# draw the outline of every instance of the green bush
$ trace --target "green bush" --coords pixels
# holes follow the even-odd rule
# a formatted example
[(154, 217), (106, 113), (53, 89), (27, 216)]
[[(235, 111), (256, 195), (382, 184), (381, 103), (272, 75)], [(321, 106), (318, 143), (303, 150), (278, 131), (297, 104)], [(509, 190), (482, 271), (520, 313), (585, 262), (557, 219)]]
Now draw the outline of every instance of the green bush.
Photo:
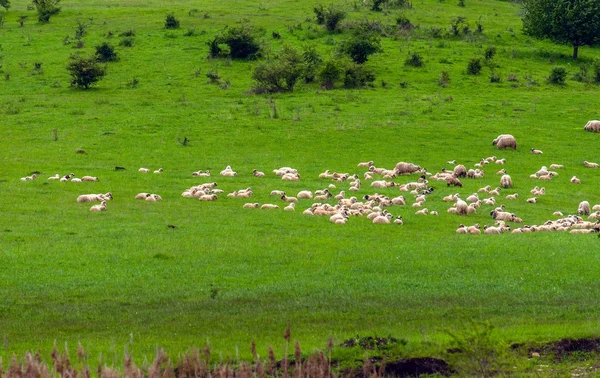
[(320, 4), (313, 8), (316, 18), (317, 23), (320, 25), (324, 25), (330, 31), (335, 31), (339, 25), (339, 24), (346, 16), (346, 12), (342, 8), (330, 3), (329, 7), (325, 7), (321, 4)]
[(128, 37), (122, 39), (119, 44), (121, 46), (128, 47), (132, 47), (134, 43), (134, 39), (130, 37)]
[(596, 59), (594, 62), (593, 66), (592, 79), (594, 83), (599, 84), (600, 84), (600, 59)]
[(495, 46), (491, 46), (485, 49), (485, 58), (488, 62), (489, 61), (493, 59), (495, 55), (497, 50)]
[(82, 89), (87, 89), (104, 77), (106, 72), (105, 67), (98, 63), (98, 62), (94, 56), (88, 58), (82, 57), (72, 56), (67, 66), (67, 69), (71, 76), (71, 86)]
[(342, 43), (339, 49), (340, 53), (347, 54), (356, 64), (363, 64), (367, 61), (369, 56), (382, 50), (380, 42), (380, 37), (373, 33), (365, 33), (361, 31), (356, 31), (350, 38)]
[(209, 47), (209, 56), (214, 58), (230, 56), (233, 59), (253, 59), (260, 56), (260, 45), (258, 39), (258, 31), (248, 24), (243, 24), (236, 27), (227, 27), (217, 36), (207, 43)]
[(375, 74), (372, 69), (368, 68), (363, 65), (354, 63), (350, 63), (346, 65), (344, 72), (344, 88), (362, 88), (370, 85), (374, 82), (376, 78)]
[(303, 75), (303, 56), (295, 49), (289, 46), (284, 46), (279, 55), (279, 59), (262, 63), (257, 66), (254, 71), (252, 77), (256, 81), (253, 90), (256, 93), (264, 93), (291, 92), (299, 78)]
[(49, 22), (50, 17), (59, 13), (61, 8), (56, 6), (60, 3), (60, 0), (33, 0), (32, 2), (37, 12), (38, 16), (38, 21), (41, 23), (45, 23)]
[(314, 81), (317, 75), (318, 70), (321, 65), (323, 61), (316, 49), (315, 45), (308, 45), (304, 50), (302, 54), (303, 58), (304, 70), (304, 79), (305, 83), (310, 83)]
[(440, 73), (439, 82), (440, 86), (445, 88), (448, 84), (450, 81), (450, 76), (448, 72), (447, 71), (443, 71)]
[(170, 13), (172, 14), (167, 14), (165, 20), (165, 28), (168, 29), (177, 29), (180, 27), (180, 23), (178, 19), (176, 18), (174, 14)]
[(480, 58), (471, 58), (467, 66), (467, 73), (471, 75), (478, 75), (480, 72), (482, 68), (482, 64)]
[(563, 67), (553, 67), (551, 71), (550, 75), (547, 79), (549, 83), (554, 84), (561, 85), (565, 84), (565, 81), (567, 76), (567, 72), (565, 68)]
[(418, 53), (413, 53), (405, 60), (405, 64), (406, 66), (417, 67), (421, 67), (424, 65), (422, 56)]
[(96, 47), (96, 59), (100, 62), (113, 62), (118, 61), (118, 55), (112, 45), (106, 42), (105, 42), (100, 45)]
[(501, 77), (497, 74), (492, 72), (490, 76), (490, 82), (493, 83), (501, 83)]
[(318, 74), (318, 78), (322, 88), (329, 90), (334, 88), (336, 82), (338, 82), (341, 78), (343, 68), (340, 62), (335, 60), (330, 60), (325, 62)]

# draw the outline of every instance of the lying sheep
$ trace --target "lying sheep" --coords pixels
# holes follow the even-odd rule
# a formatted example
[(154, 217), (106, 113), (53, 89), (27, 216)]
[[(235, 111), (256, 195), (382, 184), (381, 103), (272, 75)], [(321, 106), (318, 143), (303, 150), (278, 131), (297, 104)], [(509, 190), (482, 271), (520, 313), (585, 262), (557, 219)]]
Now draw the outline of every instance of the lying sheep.
[(243, 206), (243, 208), (257, 208), (259, 207), (259, 203), (245, 203)]
[(215, 194), (204, 194), (197, 198), (201, 201), (213, 201), (217, 200), (217, 195)]
[(56, 174), (55, 175), (48, 178), (49, 181), (55, 180), (59, 180), (60, 179), (60, 175), (58, 173)]
[(533, 148), (531, 148), (530, 151), (534, 154), (543, 154), (543, 152), (541, 150)]
[(139, 169), (138, 172), (143, 173), (149, 173), (150, 170), (147, 168), (143, 168), (143, 167)]
[(514, 194), (507, 195), (505, 198), (508, 200), (514, 200), (518, 198), (518, 193), (514, 193)]
[(588, 123), (584, 126), (584, 130), (592, 132), (600, 132), (600, 121), (596, 120), (591, 120), (587, 122)]
[(594, 168), (598, 168), (600, 164), (592, 162), (584, 161), (584, 165), (585, 167)]
[(367, 162), (362, 162), (358, 163), (357, 167), (369, 168), (369, 167), (374, 165), (374, 163), (373, 161), (369, 161)]
[(580, 179), (575, 176), (573, 176), (570, 180), (571, 183), (577, 184), (581, 184), (581, 183)]
[(110, 192), (105, 193), (107, 194), (86, 194), (78, 196), (77, 201), (79, 203), (93, 202), (106, 200), (112, 200), (113, 198), (112, 193)]
[(153, 173), (155, 174), (159, 174), (163, 173), (164, 169), (163, 171), (163, 168), (159, 168), (159, 169), (154, 171)]
[(264, 209), (279, 209), (279, 206), (278, 205), (270, 204), (264, 204), (259, 208)]
[(35, 173), (33, 174), (32, 175), (20, 178), (20, 181), (32, 181), (36, 179), (37, 177), (37, 175)]
[(307, 190), (303, 190), (303, 191), (298, 192), (297, 197), (299, 199), (312, 199), (313, 197), (313, 196), (312, 192)]
[(257, 170), (255, 168), (252, 172), (255, 177), (264, 177), (265, 175), (265, 173)]
[(600, 211), (600, 204), (597, 204), (593, 206), (592, 209), (592, 210), (596, 211)]
[(76, 175), (73, 174), (75, 173), (71, 173), (67, 175), (66, 175), (59, 179), (61, 180), (58, 181), (63, 182), (67, 182)]
[(551, 164), (550, 167), (550, 169), (564, 169), (564, 165), (556, 164)]
[(159, 195), (155, 194), (150, 194), (144, 199), (147, 201), (152, 202), (161, 201), (162, 199), (163, 198)]
[(147, 197), (150, 196), (150, 193), (146, 193), (144, 192), (142, 193), (138, 193), (135, 197), (136, 200), (146, 200)]
[(498, 149), (502, 149), (511, 148), (515, 150), (517, 149), (517, 144), (516, 140), (513, 135), (507, 134), (502, 134), (497, 137), (497, 138), (493, 140), (492, 144), (496, 146)]
[(98, 177), (92, 176), (84, 176), (80, 179), (83, 181), (97, 181), (95, 182), (99, 181)]
[(295, 205), (297, 205), (293, 202), (291, 203), (282, 210), (286, 211), (295, 211)]
[(280, 197), (283, 201), (288, 202), (294, 202), (294, 203), (298, 201), (299, 200), (295, 197), (286, 196), (285, 194)]
[(95, 212), (106, 211), (106, 201), (102, 201), (100, 204), (94, 205), (90, 208), (90, 210), (91, 212)]
[(591, 211), (590, 205), (588, 201), (583, 201), (579, 204), (577, 213), (580, 215), (589, 215)]

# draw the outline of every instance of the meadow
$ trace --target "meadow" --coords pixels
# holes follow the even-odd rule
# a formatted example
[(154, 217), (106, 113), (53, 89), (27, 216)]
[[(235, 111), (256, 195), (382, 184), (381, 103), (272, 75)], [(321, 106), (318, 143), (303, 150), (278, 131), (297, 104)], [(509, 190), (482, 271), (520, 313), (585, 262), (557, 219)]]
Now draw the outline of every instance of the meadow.
[[(206, 203), (180, 197), (185, 188), (212, 180), (227, 192), (251, 186), (255, 194), (251, 202), (283, 204), (268, 192), (324, 189), (331, 181), (317, 178), (325, 170), (362, 174), (356, 163), (373, 159), (376, 166), (392, 168), (398, 161), (411, 161), (437, 173), (452, 158), (469, 167), (491, 154), (507, 160), (505, 167), (516, 185), (500, 194), (520, 193), (520, 200), (504, 204), (528, 224), (542, 224), (556, 211), (574, 215), (581, 200), (600, 204), (599, 171), (583, 167), (583, 160), (599, 162), (598, 135), (582, 131), (587, 120), (598, 118), (598, 85), (572, 80), (574, 74), (600, 56), (598, 49), (582, 48), (578, 62), (570, 59), (570, 48), (523, 36), (518, 3), (493, 0), (467, 1), (464, 8), (452, 1), (414, 0), (412, 7), (373, 13), (359, 3), (345, 2), (349, 20), (369, 19), (392, 25), (401, 13), (418, 26), (412, 33), (382, 38), (383, 51), (367, 61), (378, 77), (371, 88), (322, 90), (318, 84), (299, 83), (291, 94), (252, 95), (252, 70), (259, 62), (208, 58), (207, 42), (226, 25), (236, 25), (242, 20), (266, 30), (262, 41), (271, 59), (285, 43), (299, 48), (313, 44), (324, 58), (330, 57), (347, 34), (326, 32), (314, 22), (313, 7), (324, 1), (64, 1), (61, 12), (45, 24), (37, 23), (26, 2), (14, 0), (0, 28), (0, 132), (0, 316), (3, 357), (34, 350), (50, 351), (53, 344), (84, 345), (88, 353), (119, 361), (124, 350), (151, 358), (158, 345), (174, 355), (207, 343), (222, 356), (249, 356), (252, 339), (263, 356), (269, 344), (281, 350), (287, 325), (306, 351), (325, 348), (329, 335), (337, 344), (358, 335), (392, 335), (408, 342), (399, 354), (423, 354), (449, 343), (448, 331), (464, 330), (473, 322), (488, 322), (495, 327), (494, 339), (503, 344), (597, 335), (600, 310), (599, 260), (595, 257), (600, 241), (597, 236), (560, 233), (484, 235), (456, 235), (458, 224), (493, 224), (488, 207), (465, 218), (448, 213), (441, 197), (458, 191), (464, 198), (484, 185), (498, 186), (497, 167), (486, 168), (484, 179), (465, 179), (463, 188), (447, 188), (444, 182), (430, 182), (435, 189), (426, 204), (440, 216), (418, 217), (410, 206), (389, 208), (393, 214), (404, 216), (404, 225), (376, 225), (358, 216), (342, 226), (330, 224), (327, 218), (301, 215), (312, 202), (301, 200), (295, 213), (241, 209), (246, 200), (222, 197)], [(71, 89), (66, 64), (71, 54), (89, 55), (105, 40), (116, 46), (120, 61), (108, 64), (106, 77), (90, 90)], [(534, 205), (524, 201), (538, 181), (529, 178), (541, 165), (565, 164), (556, 179), (543, 183), (548, 192)], [(488, 66), (476, 77), (465, 73), (469, 58), (482, 56), (489, 45), (498, 48), (494, 60), (501, 83), (491, 83)], [(465, 16), (472, 29), (478, 20), (483, 26), (483, 33), (434, 38), (428, 32), (433, 26), (448, 31), (452, 17)], [(95, 214), (74, 200), (79, 194), (109, 192), (115, 195), (106, 212)], [(519, 144), (518, 150), (497, 151), (490, 142), (501, 133), (513, 133)], [(99, 182), (74, 184), (45, 180), (51, 175), (99, 176)], [(284, 182), (270, 171), (283, 165), (299, 169), (301, 182)], [(570, 75), (562, 87), (545, 82), (552, 66), (565, 66)], [(139, 192), (159, 193), (164, 200), (153, 204), (132, 199)], [(76, 48), (73, 34), (79, 21), (87, 26), (83, 47)], [(405, 67), (404, 60), (414, 51), (424, 56), (422, 68)], [(182, 22), (179, 30), (164, 30), (165, 14), (172, 13)], [(119, 32), (135, 30), (132, 47), (119, 46)], [(205, 74), (217, 71), (227, 86), (212, 85)], [(213, 176), (205, 181), (190, 175), (198, 169), (210, 169)], [(162, 175), (137, 173), (139, 167), (164, 168)], [(227, 164), (239, 173), (237, 177), (218, 177)], [(448, 71), (451, 80), (444, 88), (439, 84), (440, 71)], [(18, 178), (40, 171), (38, 180), (23, 183)], [(392, 196), (399, 195), (396, 187), (376, 191)], [(357, 196), (376, 192), (365, 183)], [(253, 168), (267, 172), (265, 179), (252, 176)], [(417, 178), (403, 175), (395, 180), (401, 184)], [(574, 174), (583, 181), (579, 186), (567, 181)], [(543, 149), (544, 155), (531, 155), (529, 148)], [(22, 28), (18, 22), (20, 15), (29, 15)], [(282, 39), (270, 38), (276, 30)]]

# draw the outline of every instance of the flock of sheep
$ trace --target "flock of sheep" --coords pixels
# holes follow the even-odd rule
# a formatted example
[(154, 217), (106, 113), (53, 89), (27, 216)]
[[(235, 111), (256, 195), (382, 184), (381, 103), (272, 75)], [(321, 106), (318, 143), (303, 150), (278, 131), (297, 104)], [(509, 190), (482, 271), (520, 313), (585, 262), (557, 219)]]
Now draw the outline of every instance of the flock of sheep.
[[(485, 173), (483, 169), (487, 164), (504, 165), (506, 160), (492, 156), (482, 160), (470, 169), (451, 160), (446, 163), (455, 165), (454, 169), (433, 173), (413, 163), (400, 162), (390, 169), (376, 167), (373, 161), (359, 163), (357, 167), (365, 169), (361, 175), (326, 171), (320, 174), (319, 178), (333, 181), (326, 188), (319, 190), (300, 190), (294, 197), (281, 190), (274, 190), (269, 194), (280, 200), (284, 211), (294, 211), (301, 200), (313, 202), (301, 213), (312, 216), (327, 216), (332, 224), (344, 224), (352, 217), (365, 217), (375, 224), (404, 224), (402, 216), (392, 214), (389, 209), (393, 206), (411, 206), (417, 215), (438, 215), (437, 211), (425, 207), (428, 197), (435, 189), (429, 183), (436, 180), (445, 182), (447, 187), (462, 187), (461, 178), (482, 178)], [(493, 226), (484, 225), (483, 234), (500, 234), (504, 232), (521, 233), (540, 231), (569, 231), (573, 233), (591, 233), (600, 231), (600, 204), (592, 206), (586, 201), (580, 202), (576, 214), (565, 216), (559, 212), (552, 214), (559, 219), (548, 221), (541, 225), (526, 225), (512, 230), (508, 223), (521, 224), (523, 220), (496, 203), (501, 190), (513, 187), (512, 179), (503, 168), (495, 173), (500, 176), (498, 187), (485, 186), (463, 200), (458, 192), (443, 197), (443, 201), (452, 203), (447, 213), (463, 216), (478, 212), (482, 206), (490, 206), (489, 213), (494, 222)], [(186, 198), (193, 198), (202, 201), (215, 201), (225, 192), (218, 188), (216, 181), (188, 187), (181, 195)], [(106, 211), (108, 202), (113, 198), (111, 192), (104, 194), (84, 194), (77, 198), (77, 203), (100, 202), (89, 209), (93, 212)], [(563, 165), (553, 164), (548, 168), (544, 166), (529, 177), (547, 182), (558, 175), (557, 170), (563, 169)], [(398, 188), (400, 194), (392, 197), (377, 193), (364, 194), (360, 199), (355, 195), (367, 181), (372, 189)], [(516, 139), (512, 135), (502, 134), (491, 142), (499, 149), (517, 149)], [(272, 171), (284, 181), (300, 181), (298, 170), (290, 167), (282, 167)], [(85, 176), (79, 179), (72, 174), (61, 176), (57, 174), (47, 179), (67, 182), (99, 181), (97, 177)], [(467, 226), (461, 223), (456, 232), (460, 234), (478, 234), (482, 232), (479, 224)], [(250, 187), (225, 194), (229, 198), (250, 198), (255, 194)], [(246, 202), (242, 208), (281, 209), (277, 203), (266, 203)], [(530, 191), (531, 196), (525, 200), (529, 203), (536, 203), (538, 197), (545, 195), (546, 188), (537, 186)], [(143, 192), (136, 195), (134, 199), (154, 202), (162, 200), (161, 195)], [(418, 174), (416, 180), (401, 184), (392, 180), (399, 176)], [(600, 132), (600, 121), (591, 121), (585, 126), (586, 130)], [(235, 177), (238, 173), (228, 166), (218, 174), (224, 177)], [(193, 177), (211, 177), (209, 170), (192, 172)], [(518, 192), (504, 196), (507, 201), (519, 199)], [(255, 169), (251, 172), (256, 178), (265, 177), (265, 173)], [(337, 194), (331, 193), (339, 185), (347, 185), (347, 190), (340, 190)], [(590, 168), (598, 168), (599, 164), (585, 161), (584, 166)], [(35, 174), (21, 178), (21, 182), (37, 179)], [(582, 184), (574, 175), (569, 182), (576, 184)], [(139, 173), (150, 173), (150, 168), (139, 168)], [(531, 148), (532, 154), (544, 154), (541, 150)], [(161, 168), (152, 172), (159, 175), (163, 172)]]

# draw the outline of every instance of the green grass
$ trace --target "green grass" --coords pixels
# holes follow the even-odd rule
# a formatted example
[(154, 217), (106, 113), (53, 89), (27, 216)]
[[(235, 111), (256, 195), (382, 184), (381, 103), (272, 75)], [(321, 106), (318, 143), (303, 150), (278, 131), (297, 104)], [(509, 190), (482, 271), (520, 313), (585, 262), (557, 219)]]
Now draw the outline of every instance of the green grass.
[[(466, 219), (448, 214), (442, 196), (457, 191), (465, 197), (485, 185), (498, 185), (497, 166), (490, 167), (482, 180), (463, 180), (465, 187), (454, 190), (437, 181), (426, 207), (440, 212), (440, 217), (417, 217), (410, 206), (389, 209), (405, 218), (403, 227), (371, 225), (366, 219), (354, 218), (340, 228), (326, 219), (300, 215), (311, 202), (301, 201), (295, 214), (242, 209), (245, 200), (222, 198), (212, 204), (181, 198), (183, 189), (213, 179), (227, 192), (251, 186), (256, 193), (251, 202), (277, 201), (267, 195), (272, 190), (322, 189), (330, 183), (316, 178), (321, 171), (357, 172), (356, 163), (373, 159), (377, 166), (392, 167), (397, 161), (413, 161), (436, 173), (452, 158), (471, 167), (485, 156), (505, 157), (516, 187), (502, 194), (519, 192), (519, 201), (504, 203), (528, 224), (542, 224), (556, 210), (574, 214), (581, 199), (600, 204), (598, 171), (583, 168), (582, 160), (599, 161), (598, 136), (582, 131), (585, 121), (598, 118), (595, 101), (599, 87), (570, 80), (580, 64), (569, 59), (571, 49), (529, 39), (522, 35), (518, 4), (491, 0), (470, 2), (462, 9), (453, 2), (423, 1), (403, 13), (420, 27), (409, 38), (383, 39), (384, 52), (368, 60), (378, 74), (374, 89), (322, 91), (316, 84), (299, 84), (292, 94), (267, 96), (249, 95), (254, 62), (207, 60), (207, 41), (225, 26), (245, 18), (266, 29), (265, 42), (274, 54), (284, 42), (299, 47), (312, 43), (328, 58), (345, 34), (328, 35), (311, 22), (313, 1), (222, 2), (164, 1), (71, 1), (46, 25), (37, 25), (24, 3), (15, 1), (0, 29), (3, 60), (0, 105), (2, 140), (0, 152), (0, 332), (6, 341), (0, 354), (6, 357), (27, 350), (50, 350), (53, 342), (82, 343), (91, 354), (114, 355), (117, 362), (124, 348), (150, 357), (157, 344), (174, 354), (208, 342), (223, 355), (248, 354), (252, 339), (264, 353), (268, 344), (283, 345), (282, 332), (288, 324), (304, 349), (323, 348), (330, 334), (337, 343), (358, 333), (405, 337), (416, 351), (429, 340), (448, 341), (445, 329), (461, 329), (468, 320), (492, 322), (501, 341), (549, 340), (566, 336), (598, 334), (598, 239), (595, 235), (541, 234), (461, 237), (453, 232), (459, 223), (493, 224), (487, 207)], [(91, 54), (103, 40), (118, 46), (118, 33), (132, 28), (136, 32), (133, 48), (117, 47), (121, 61), (109, 64), (106, 78), (88, 92), (70, 89), (66, 65), (69, 54)], [(434, 39), (427, 35), (430, 26), (449, 28), (451, 17), (466, 15), (472, 28), (481, 15), (484, 36)], [(540, 183), (527, 176), (552, 162), (566, 165), (535, 206), (525, 202), (531, 188)], [(478, 77), (465, 74), (467, 62), (494, 44), (501, 83), (491, 84), (487, 66)], [(93, 214), (74, 200), (81, 193), (114, 193), (106, 213)], [(90, 22), (83, 50), (62, 44), (65, 36), (74, 34), (77, 19)], [(98, 183), (47, 183), (46, 176), (71, 173), (101, 177)], [(518, 152), (494, 150), (490, 141), (501, 133), (513, 133), (519, 142)], [(568, 66), (568, 85), (559, 88), (545, 83), (552, 65)], [(298, 183), (285, 183), (269, 171), (280, 166), (297, 167), (303, 179)], [(350, 19), (374, 18), (392, 24), (400, 11), (377, 15), (366, 10), (349, 12)], [(227, 91), (209, 83), (205, 74), (215, 67), (232, 85)], [(132, 200), (137, 192), (158, 192), (165, 201), (151, 204)], [(406, 68), (403, 61), (414, 51), (424, 56), (424, 68)], [(171, 11), (182, 21), (180, 30), (164, 30), (164, 16)], [(240, 173), (235, 179), (215, 176), (229, 164)], [(584, 48), (579, 52), (585, 63), (600, 55), (596, 49)], [(214, 176), (204, 181), (190, 176), (197, 169), (210, 169)], [(440, 71), (449, 71), (451, 81), (445, 89), (438, 84)], [(166, 170), (162, 175), (136, 173), (140, 166)], [(23, 183), (18, 179), (34, 171), (42, 172), (39, 180)], [(263, 180), (251, 176), (253, 168), (269, 172)], [(43, 62), (43, 74), (31, 74), (35, 62)], [(23, 29), (16, 23), (20, 14), (30, 15)], [(584, 183), (576, 187), (567, 181), (574, 174)], [(283, 41), (269, 39), (273, 29), (282, 33)], [(304, 29), (291, 33), (286, 26), (300, 23)], [(544, 156), (531, 155), (529, 147), (543, 149)], [(126, 85), (134, 76), (140, 80), (136, 89)], [(510, 73), (518, 75), (517, 84), (505, 80)], [(183, 36), (192, 27), (198, 30), (198, 36)], [(365, 184), (359, 195), (375, 192)], [(191, 140), (185, 148), (178, 142), (184, 138)], [(377, 190), (395, 196), (398, 190)], [(539, 84), (530, 86), (527, 75)], [(275, 103), (279, 117), (272, 118)]]

